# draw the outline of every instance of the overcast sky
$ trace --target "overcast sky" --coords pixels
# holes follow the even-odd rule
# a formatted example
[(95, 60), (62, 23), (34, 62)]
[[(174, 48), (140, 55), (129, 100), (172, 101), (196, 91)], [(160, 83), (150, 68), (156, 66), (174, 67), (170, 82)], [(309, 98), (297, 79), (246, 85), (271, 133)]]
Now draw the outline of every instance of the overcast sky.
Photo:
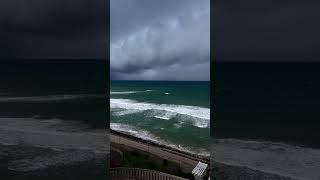
[(43, 59), (107, 59), (106, 49), (109, 47), (106, 44), (108, 36), (107, 30), (109, 29), (106, 22), (109, 9), (107, 1), (95, 0), (30, 0), (26, 1), (16, 0), (1, 0), (0, 5), (0, 59), (28, 59), (32, 58)]
[(110, 5), (111, 6), (110, 29), (110, 62), (111, 79), (148, 80), (209, 80), (210, 76), (210, 0), (163, 0), (159, 1), (147, 0), (111, 0)]
[(213, 33), (215, 54), (216, 60), (223, 61), (244, 61), (267, 62), (285, 62), (320, 61), (320, 33), (320, 1), (318, 0), (217, 0), (213, 6), (214, 35)]
[[(241, 0), (224, 0), (214, 1), (211, 18), (209, 0), (110, 0), (111, 10), (110, 40), (111, 76), (114, 79), (202, 80), (209, 80), (209, 74), (210, 36), (214, 39), (213, 56), (218, 61), (254, 61), (258, 62), (269, 61), (285, 62), (298, 61), (320, 61), (320, 55), (319, 47), (320, 41), (320, 0)], [(0, 60), (5, 58), (74, 59), (108, 59), (108, 50), (109, 40), (107, 23), (109, 7), (107, 7), (108, 1), (94, 0), (29, 0), (28, 2), (19, 0), (0, 0)], [(213, 34), (210, 35), (210, 18), (213, 22)]]

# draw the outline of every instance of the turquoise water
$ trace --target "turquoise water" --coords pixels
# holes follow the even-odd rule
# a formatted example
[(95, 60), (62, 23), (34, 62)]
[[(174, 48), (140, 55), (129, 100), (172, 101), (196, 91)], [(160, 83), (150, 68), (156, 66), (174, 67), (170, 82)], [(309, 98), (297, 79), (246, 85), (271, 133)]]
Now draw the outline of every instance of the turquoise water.
[(208, 154), (209, 150), (210, 122), (210, 82), (180, 82), (158, 81), (111, 81), (110, 99), (111, 121), (110, 128), (130, 134), (135, 136), (171, 146), (182, 150), (189, 151), (199, 154)]

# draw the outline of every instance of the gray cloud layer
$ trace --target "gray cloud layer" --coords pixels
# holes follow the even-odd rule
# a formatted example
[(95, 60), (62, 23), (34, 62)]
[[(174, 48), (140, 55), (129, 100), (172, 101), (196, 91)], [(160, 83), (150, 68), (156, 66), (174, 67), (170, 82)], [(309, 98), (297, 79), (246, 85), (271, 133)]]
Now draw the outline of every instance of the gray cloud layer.
[(0, 58), (57, 58), (68, 59), (107, 58), (106, 53), (107, 29), (106, 16), (109, 9), (106, 5), (106, 1), (94, 0), (30, 0), (26, 1), (16, 0), (1, 0), (0, 7)]
[(112, 79), (132, 79), (155, 80), (209, 80), (210, 74), (210, 0), (173, 0), (160, 1), (138, 0), (111, 0), (111, 34), (110, 55), (111, 65), (110, 70)]
[(242, 1), (236, 0), (222, 0), (216, 2), (213, 6), (215, 29), (213, 36), (215, 40), (215, 57), (220, 61), (275, 61), (280, 62), (284, 61), (288, 62), (295, 61), (319, 61), (320, 57), (320, 53), (318, 45), (320, 42), (320, 38), (319, 34), (320, 30), (319, 12), (320, 2), (315, 0), (298, 1), (294, 0), (265, 1), (247, 0)]

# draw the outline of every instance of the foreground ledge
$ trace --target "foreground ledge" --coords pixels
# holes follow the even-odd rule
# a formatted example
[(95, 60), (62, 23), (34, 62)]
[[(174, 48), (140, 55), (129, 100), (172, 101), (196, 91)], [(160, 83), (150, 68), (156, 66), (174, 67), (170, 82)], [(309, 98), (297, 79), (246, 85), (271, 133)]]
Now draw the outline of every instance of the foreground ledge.
[(110, 173), (111, 179), (116, 180), (187, 180), (187, 179), (172, 175), (164, 173), (158, 171), (145, 169), (135, 168), (125, 168), (119, 167), (121, 168), (110, 168)]

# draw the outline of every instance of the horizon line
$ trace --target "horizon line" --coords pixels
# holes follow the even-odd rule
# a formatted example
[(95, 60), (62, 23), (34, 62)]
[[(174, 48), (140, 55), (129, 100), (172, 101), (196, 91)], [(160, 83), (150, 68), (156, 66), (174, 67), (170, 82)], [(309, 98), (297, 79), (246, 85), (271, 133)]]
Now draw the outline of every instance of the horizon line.
[(137, 80), (123, 79), (110, 79), (110, 81), (174, 81), (179, 82), (177, 81), (182, 82), (209, 82), (212, 80)]

